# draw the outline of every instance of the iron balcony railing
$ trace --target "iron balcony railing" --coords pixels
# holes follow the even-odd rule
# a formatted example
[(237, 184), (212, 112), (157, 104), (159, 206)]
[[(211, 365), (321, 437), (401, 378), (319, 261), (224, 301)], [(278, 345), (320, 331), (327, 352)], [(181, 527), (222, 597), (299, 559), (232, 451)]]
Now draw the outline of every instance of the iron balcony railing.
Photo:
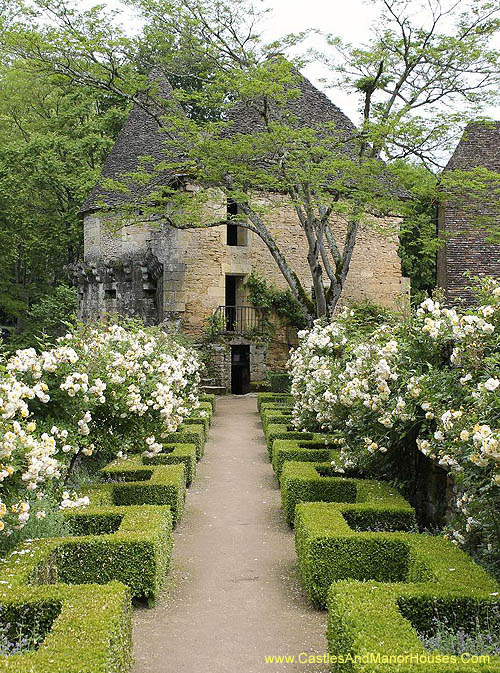
[(250, 333), (263, 334), (265, 325), (265, 309), (260, 307), (246, 306), (219, 306), (214, 313), (216, 324), (220, 325), (220, 331), (224, 332), (241, 334)]

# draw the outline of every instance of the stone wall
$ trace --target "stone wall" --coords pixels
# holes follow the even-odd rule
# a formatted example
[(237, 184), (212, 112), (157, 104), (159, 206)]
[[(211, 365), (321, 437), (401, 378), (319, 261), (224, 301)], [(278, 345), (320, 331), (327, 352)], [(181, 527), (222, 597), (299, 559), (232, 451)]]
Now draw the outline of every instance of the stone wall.
[[(198, 340), (202, 336), (205, 320), (219, 306), (226, 304), (225, 287), (226, 275), (245, 277), (254, 270), (265, 277), (268, 281), (285, 290), (287, 285), (268, 249), (258, 236), (252, 232), (239, 238), (247, 245), (228, 246), (225, 227), (179, 231), (158, 222), (124, 223), (116, 217), (88, 212), (84, 218), (85, 259), (76, 272), (80, 289), (80, 318), (87, 319), (109, 313), (144, 317), (148, 323), (178, 323), (186, 334)], [(341, 301), (368, 300), (390, 307), (407, 304), (409, 285), (401, 275), (401, 266), (397, 251), (398, 218), (389, 218), (362, 226), (357, 241), (345, 289)], [(260, 204), (268, 209), (267, 220), (275, 240), (308, 292), (312, 288), (304, 236), (297, 221), (296, 213), (286, 197), (274, 194), (260, 199)], [(296, 333), (282, 325), (271, 343), (261, 352), (252, 352), (252, 380), (264, 379), (264, 363), (271, 368), (281, 368), (286, 361), (289, 347), (296, 344)], [(207, 219), (224, 219), (226, 211), (225, 201), (217, 194), (207, 208)], [(346, 224), (338, 218), (334, 231), (342, 242)], [(248, 304), (240, 282), (237, 291), (237, 305)], [(116, 291), (116, 297), (105, 291), (108, 287)]]

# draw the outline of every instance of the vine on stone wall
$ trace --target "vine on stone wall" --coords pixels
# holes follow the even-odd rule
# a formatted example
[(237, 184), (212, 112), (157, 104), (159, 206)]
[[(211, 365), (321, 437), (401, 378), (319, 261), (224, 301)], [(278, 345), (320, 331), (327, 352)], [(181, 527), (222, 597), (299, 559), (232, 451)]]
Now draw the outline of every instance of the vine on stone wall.
[(245, 281), (245, 287), (248, 292), (248, 299), (254, 306), (268, 309), (297, 329), (303, 329), (308, 326), (308, 321), (299, 303), (293, 296), (289, 290), (281, 290), (275, 286), (266, 282), (268, 281), (256, 272), (252, 272)]

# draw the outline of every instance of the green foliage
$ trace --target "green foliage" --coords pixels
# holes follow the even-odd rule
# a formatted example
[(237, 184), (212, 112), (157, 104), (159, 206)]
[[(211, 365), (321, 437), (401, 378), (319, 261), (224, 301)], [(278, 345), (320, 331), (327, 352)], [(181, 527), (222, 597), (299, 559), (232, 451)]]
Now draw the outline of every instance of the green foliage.
[(374, 531), (409, 531), (416, 527), (415, 513), (408, 503), (389, 485), (381, 482), (367, 482), (363, 490), (364, 501), (359, 504), (331, 503), (318, 502), (297, 504), (295, 516), (295, 539), (301, 577), (309, 599), (321, 607), (325, 606), (328, 588), (332, 582), (348, 579), (364, 581), (396, 582), (415, 581), (416, 577), (425, 575), (419, 567), (421, 563), (410, 548), (412, 541), (419, 542), (422, 536), (383, 534)]
[(307, 326), (308, 322), (307, 318), (300, 304), (293, 295), (290, 290), (281, 290), (269, 283), (264, 278), (254, 271), (245, 279), (245, 287), (248, 291), (248, 297), (250, 302), (256, 307), (261, 307), (273, 312), (279, 317), (295, 328), (302, 329)]
[(288, 461), (301, 462), (319, 462), (332, 461), (338, 452), (338, 441), (332, 436), (327, 436), (322, 441), (312, 440), (297, 440), (275, 439), (273, 443), (272, 454), (272, 461), (273, 467), (276, 477), (279, 482), (284, 463)]
[(179, 427), (176, 432), (166, 434), (162, 437), (162, 441), (166, 443), (182, 443), (195, 444), (197, 460), (199, 460), (204, 456), (205, 438), (205, 431), (203, 425), (199, 423), (189, 425), (189, 427), (182, 424)]
[(289, 405), (293, 404), (293, 399), (291, 395), (287, 393), (280, 393), (265, 392), (257, 394), (257, 407), (260, 413), (262, 403), (271, 403)]
[[(119, 459), (111, 463), (101, 470), (102, 477), (111, 482), (110, 488), (111, 502), (117, 506), (132, 505), (170, 505), (174, 525), (180, 520), (183, 511), (186, 492), (186, 480), (184, 464), (156, 465), (145, 465), (140, 457), (132, 457), (125, 460)], [(99, 495), (94, 492), (99, 491), (100, 487), (84, 491), (90, 495), (92, 504), (100, 504)]]
[(154, 456), (142, 458), (144, 465), (160, 465), (183, 464), (185, 469), (186, 483), (186, 487), (190, 486), (196, 474), (196, 446), (193, 444), (163, 444), (161, 453)]
[(321, 441), (321, 436), (317, 433), (307, 432), (298, 430), (294, 425), (290, 424), (277, 423), (268, 425), (265, 432), (269, 461), (272, 461), (272, 454), (273, 444), (276, 439), (301, 440), (314, 440)]
[(272, 423), (273, 424), (287, 424), (291, 423), (292, 419), (292, 407), (278, 408), (268, 408), (267, 406), (261, 410), (261, 418), (264, 430), (266, 433), (267, 426)]
[(399, 237), (399, 254), (401, 258), (403, 276), (410, 277), (412, 296), (418, 298), (430, 294), (436, 284), (436, 254), (443, 241), (438, 239), (437, 226), (437, 209), (438, 205), (436, 189), (437, 183), (437, 176), (423, 166), (417, 166), (399, 161), (394, 164), (393, 168), (400, 182), (412, 197), (403, 202), (402, 213), (403, 217)]
[[(408, 653), (418, 656), (429, 655), (418, 635), (421, 631), (431, 632), (433, 618), (445, 619), (459, 627), (468, 628), (478, 620), (483, 624), (498, 608), (498, 585), (463, 552), (443, 538), (395, 533), (394, 537), (407, 538), (415, 559), (429, 575), (429, 579), (414, 577), (407, 583), (382, 583), (374, 581), (339, 581), (331, 584), (327, 598), (328, 613), (327, 636), (329, 652), (332, 658), (332, 670), (336, 673), (381, 673), (389, 668), (396, 673), (403, 673), (409, 670), (407, 660)], [(495, 656), (485, 663), (466, 657), (465, 661), (458, 657), (433, 661), (431, 670), (429, 660), (411, 662), (411, 671), (426, 673), (430, 670), (446, 673), (450, 672), (495, 673), (500, 671), (500, 657)], [(372, 652), (375, 660), (366, 665), (362, 655)], [(375, 659), (380, 655), (380, 663)]]
[(29, 308), (23, 321), (23, 327), (21, 333), (13, 336), (6, 345), (9, 350), (13, 351), (19, 348), (39, 347), (46, 348), (53, 346), (56, 338), (61, 336), (74, 327), (77, 305), (77, 289), (62, 284), (55, 287), (53, 291), (44, 295)]
[(269, 373), (268, 376), (270, 383), (271, 391), (275, 393), (285, 393), (290, 391), (291, 380), (290, 375), (286, 372), (275, 371)]
[(69, 586), (62, 584), (39, 586), (26, 586), (15, 581), (15, 575), (2, 575), (5, 580), (16, 585), (13, 589), (1, 591), (0, 598), (3, 608), (8, 612), (21, 612), (25, 614), (40, 614), (44, 619), (57, 617), (42, 648), (15, 657), (15, 661), (8, 656), (0, 658), (0, 671), (10, 673), (14, 670), (18, 673), (128, 673), (132, 662), (132, 614), (129, 588), (119, 582), (110, 582), (104, 585)]

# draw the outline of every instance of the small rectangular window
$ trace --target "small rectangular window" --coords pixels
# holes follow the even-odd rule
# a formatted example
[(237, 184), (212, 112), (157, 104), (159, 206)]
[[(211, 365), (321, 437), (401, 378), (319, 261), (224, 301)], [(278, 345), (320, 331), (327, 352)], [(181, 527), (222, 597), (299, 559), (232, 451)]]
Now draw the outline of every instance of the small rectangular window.
[(112, 288), (105, 288), (105, 298), (108, 299), (116, 299), (116, 289)]

